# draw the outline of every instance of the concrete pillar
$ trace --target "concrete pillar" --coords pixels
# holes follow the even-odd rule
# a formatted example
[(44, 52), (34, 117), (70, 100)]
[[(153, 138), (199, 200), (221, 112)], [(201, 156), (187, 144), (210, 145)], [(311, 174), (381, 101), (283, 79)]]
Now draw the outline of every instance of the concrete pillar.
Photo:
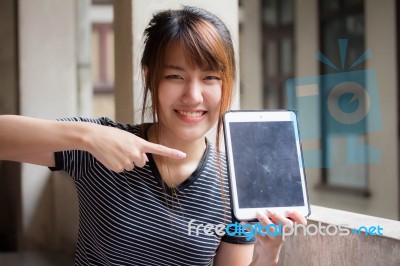
[(114, 86), (116, 120), (123, 123), (133, 123), (134, 119), (134, 110), (136, 106), (134, 104), (134, 94), (133, 90), (134, 86), (133, 77), (134, 70), (133, 61), (133, 30), (132, 7), (132, 0), (127, 0), (125, 1), (114, 1), (114, 23), (115, 67), (115, 88)]
[(78, 87), (77, 86), (78, 94), (78, 112), (80, 116), (87, 117), (92, 117), (93, 102), (93, 89), (91, 73), (91, 23), (89, 13), (90, 13), (91, 1), (89, 0), (76, 0), (76, 28), (77, 60), (77, 73), (78, 77), (77, 81)]
[[(238, 4), (237, 0), (225, 0), (219, 1), (207, 0), (203, 1), (185, 0), (162, 1), (154, 0), (145, 1), (139, 0), (129, 0), (125, 1), (114, 1), (114, 21), (115, 43), (115, 85), (116, 107), (116, 120), (128, 123), (140, 123), (141, 93), (142, 89), (140, 72), (139, 68), (142, 34), (150, 19), (153, 13), (159, 10), (179, 8), (183, 5), (192, 5), (204, 8), (212, 12), (221, 18), (226, 23), (230, 30), (235, 44), (236, 54), (238, 54)], [(234, 99), (234, 108), (239, 108), (239, 96)]]
[[(20, 91), (19, 95), (20, 107), (20, 114), (28, 116), (52, 119), (60, 117), (73, 116), (77, 115), (77, 83), (76, 60), (75, 1), (51, 0), (18, 0), (19, 77)], [(22, 164), (22, 236), (20, 244), (21, 249), (54, 248), (56, 241), (56, 217), (60, 217), (72, 224), (76, 221), (75, 217), (67, 217), (71, 212), (76, 213), (73, 202), (65, 206), (59, 206), (60, 198), (75, 192), (70, 178), (52, 178), (49, 170), (43, 167)]]
[[(295, 38), (294, 43), (295, 41), (295, 77), (300, 78), (310, 76), (319, 76), (319, 63), (316, 59), (315, 56), (319, 48), (318, 41), (319, 43), (319, 33), (318, 0), (295, 0), (295, 33), (294, 31)], [(315, 198), (315, 193), (316, 195), (315, 187), (321, 183), (321, 168), (307, 168), (306, 173), (308, 185), (310, 191), (311, 203)], [(314, 140), (306, 140), (302, 142), (303, 150), (320, 150), (319, 138)], [(313, 124), (313, 128), (320, 129), (319, 116), (319, 110), (315, 110), (315, 114), (311, 114), (316, 118), (312, 121), (317, 124)]]
[[(17, 30), (17, 4), (16, 0), (0, 1), (0, 93), (0, 114), (16, 114), (19, 112), (18, 107), (18, 83)], [(0, 220), (0, 251), (13, 250), (17, 249), (18, 239), (18, 232), (21, 226), (20, 221), (20, 165), (16, 163), (4, 161), (0, 161), (0, 217), (2, 217)]]
[(372, 215), (379, 216), (391, 219), (399, 219), (399, 178), (398, 165), (399, 161), (398, 148), (398, 123), (399, 119), (398, 112), (398, 91), (397, 76), (398, 72), (397, 63), (397, 55), (396, 18), (396, 0), (391, 0), (379, 2), (372, 0), (365, 0), (365, 9), (366, 41), (365, 47), (370, 49), (373, 53), (372, 57), (368, 58), (366, 62), (366, 68), (375, 70), (376, 74), (380, 105), (380, 110), (382, 122), (382, 130), (378, 132), (372, 132), (368, 134), (368, 144), (373, 146), (379, 149), (381, 153), (381, 161), (377, 164), (368, 164), (369, 178), (369, 183), (372, 195), (370, 203), (366, 206), (367, 212)]
[(242, 10), (241, 14), (243, 15), (242, 22), (242, 26), (240, 34), (240, 66), (241, 76), (240, 83), (241, 89), (240, 93), (241, 105), (241, 109), (263, 109), (263, 80), (262, 71), (263, 67), (262, 46), (262, 19), (260, 9), (261, 11), (261, 0), (248, 0), (243, 2)]

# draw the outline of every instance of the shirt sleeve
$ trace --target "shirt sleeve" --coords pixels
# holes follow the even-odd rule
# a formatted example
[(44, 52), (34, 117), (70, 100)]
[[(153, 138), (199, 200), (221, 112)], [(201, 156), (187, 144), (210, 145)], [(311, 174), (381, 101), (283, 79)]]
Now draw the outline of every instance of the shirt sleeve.
[(237, 234), (232, 230), (229, 229), (230, 233), (231, 234), (226, 233), (222, 238), (221, 241), (233, 244), (253, 244), (257, 241), (256, 240), (255, 236), (247, 235), (241, 235)]
[[(59, 151), (54, 153), (55, 159), (55, 167), (48, 168), (52, 171), (64, 171), (71, 175), (74, 180), (77, 181), (89, 170), (98, 162), (90, 153), (82, 150), (67, 150), (65, 151)], [(60, 119), (57, 121), (67, 121), (84, 122), (95, 123), (101, 125), (114, 127), (129, 131), (132, 131), (133, 127), (129, 125), (125, 125), (117, 123), (105, 117), (97, 119), (84, 118), (80, 117), (69, 118)]]

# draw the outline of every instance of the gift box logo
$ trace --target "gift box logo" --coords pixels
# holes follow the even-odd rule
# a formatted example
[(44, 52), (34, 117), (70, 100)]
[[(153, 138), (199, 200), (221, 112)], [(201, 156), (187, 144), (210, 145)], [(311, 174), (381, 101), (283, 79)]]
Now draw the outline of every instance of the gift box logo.
[[(378, 149), (370, 145), (361, 144), (357, 142), (357, 135), (381, 130), (382, 126), (376, 72), (370, 69), (364, 70), (351, 70), (371, 56), (372, 52), (368, 50), (349, 66), (346, 66), (347, 39), (338, 39), (341, 64), (340, 68), (331, 62), (327, 57), (320, 53), (317, 54), (317, 59), (339, 72), (332, 74), (291, 79), (287, 80), (286, 86), (288, 101), (288, 108), (298, 110), (300, 132), (303, 140), (317, 140), (321, 138), (320, 126), (322, 122), (329, 131), (330, 136), (341, 136), (346, 138), (347, 142), (346, 156), (348, 164), (355, 164), (376, 163), (380, 161), (381, 155)], [(321, 150), (304, 150), (304, 156), (305, 166), (309, 168), (330, 167), (332, 155), (327, 154), (328, 161), (320, 162)]]

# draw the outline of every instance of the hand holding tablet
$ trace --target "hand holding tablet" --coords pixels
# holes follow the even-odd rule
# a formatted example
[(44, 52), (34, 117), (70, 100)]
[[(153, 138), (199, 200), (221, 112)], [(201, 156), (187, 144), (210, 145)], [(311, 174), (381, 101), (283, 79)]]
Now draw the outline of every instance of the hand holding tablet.
[(270, 210), (283, 215), (288, 211), (296, 211), (307, 217), (310, 213), (307, 188), (296, 115), (294, 111), (279, 110), (277, 111), (231, 111), (224, 114), (224, 132), (231, 192), (231, 204), (234, 216), (241, 221), (248, 221), (255, 220), (257, 211), (262, 211)]

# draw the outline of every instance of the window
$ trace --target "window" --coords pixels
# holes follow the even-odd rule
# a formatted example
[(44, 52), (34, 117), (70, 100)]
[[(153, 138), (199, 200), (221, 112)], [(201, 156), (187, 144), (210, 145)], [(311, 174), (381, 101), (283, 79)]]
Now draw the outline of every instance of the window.
[[(365, 33), (364, 12), (363, 0), (337, 0), (329, 1), (319, 0), (320, 26), (320, 49), (322, 54), (331, 61), (332, 65), (336, 65), (336, 69), (331, 66), (325, 61), (320, 63), (321, 83), (321, 88), (328, 88), (328, 92), (333, 90), (337, 84), (331, 82), (335, 77), (341, 73), (355, 73), (349, 71), (361, 70), (365, 68), (365, 63), (362, 62), (353, 68), (348, 68), (365, 52), (364, 37)], [(325, 119), (328, 114), (327, 108), (322, 107), (323, 105), (336, 104), (341, 108), (340, 103), (345, 94), (344, 93), (327, 97), (327, 93), (321, 93), (321, 141), (323, 172), (323, 183), (331, 187), (347, 188), (364, 193), (368, 193), (368, 181), (366, 163), (350, 163), (360, 158), (367, 158), (366, 139), (365, 135), (366, 131), (366, 124), (365, 118), (361, 124), (362, 129), (357, 132), (348, 132), (344, 134), (340, 132), (331, 124)], [(338, 43), (339, 39), (348, 40), (341, 43), (343, 47), (341, 54)], [(358, 150), (355, 152), (351, 149), (353, 143)], [(329, 85), (326, 81), (328, 75), (331, 75)], [(342, 81), (337, 80), (338, 84)], [(361, 102), (357, 103), (361, 106)]]
[(113, 27), (111, 23), (92, 23), (92, 58), (93, 62), (92, 67), (92, 74), (94, 85), (94, 92), (112, 92), (114, 84), (114, 44)]
[(113, 14), (113, 1), (109, 0), (93, 0), (90, 12), (90, 17), (92, 26), (91, 39), (91, 65), (93, 88), (93, 98), (92, 115), (95, 117), (106, 116), (112, 119), (115, 118), (114, 83), (115, 78), (114, 75), (115, 70), (114, 65), (114, 36), (113, 23), (114, 19)]
[(263, 42), (262, 46), (263, 54), (263, 66), (264, 108), (273, 109), (286, 107), (285, 81), (294, 76), (294, 0), (262, 0), (262, 36)]

